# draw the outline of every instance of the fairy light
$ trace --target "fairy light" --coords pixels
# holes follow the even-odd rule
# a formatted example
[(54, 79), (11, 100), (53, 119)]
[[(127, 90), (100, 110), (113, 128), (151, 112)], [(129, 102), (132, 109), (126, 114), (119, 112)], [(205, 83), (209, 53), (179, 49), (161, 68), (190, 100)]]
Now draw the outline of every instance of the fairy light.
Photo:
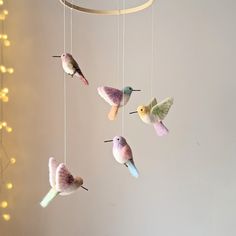
[(6, 187), (9, 191), (10, 190), (13, 188), (13, 184), (11, 182), (7, 182), (9, 183), (6, 183)]
[(4, 39), (4, 40), (8, 39), (8, 35), (6, 34), (0, 34), (0, 39)]
[(0, 205), (2, 209), (3, 207), (4, 209), (8, 207), (8, 202), (6, 201), (2, 201)]
[(10, 214), (2, 214), (2, 218), (6, 221), (9, 221), (11, 218)]
[[(5, 77), (14, 73), (14, 69), (10, 66), (4, 64), (4, 54), (2, 49), (0, 52), (0, 104), (1, 108), (0, 119), (0, 132), (5, 132), (9, 133), (13, 131), (13, 130), (4, 119), (4, 109), (3, 103), (8, 102), (9, 98), (9, 90), (7, 87), (3, 87), (4, 83)], [(8, 153), (3, 144), (3, 138), (6, 136), (1, 133), (0, 148), (1, 148), (0, 153), (1, 151), (0, 159), (1, 163), (0, 188), (0, 194), (4, 190), (10, 194), (11, 191), (14, 187), (12, 181), (4, 181), (5, 176), (4, 175), (7, 169), (11, 166), (15, 165), (17, 159), (14, 157), (9, 158)], [(8, 17), (9, 13), (7, 9), (1, 7), (0, 14), (0, 47), (5, 50), (4, 48), (11, 46), (11, 42), (7, 33), (5, 25), (5, 21)], [(7, 199), (2, 199), (0, 202), (0, 208), (2, 209), (1, 216), (4, 221), (11, 221), (11, 216), (8, 212), (4, 212), (4, 209), (8, 208), (9, 203), (8, 203)], [(0, 6), (4, 4), (4, 0), (0, 0)]]
[(6, 127), (6, 131), (10, 133), (11, 132), (14, 130), (10, 127)]
[(11, 67), (7, 68), (6, 66), (2, 65), (0, 65), (0, 72), (4, 74), (6, 73), (13, 74), (14, 72), (14, 68)]
[(12, 127), (8, 126), (7, 123), (8, 122), (2, 121), (4, 122), (0, 122), (0, 130), (4, 128), (8, 133), (12, 132), (13, 131)]
[(8, 88), (5, 88), (1, 90), (0, 93), (0, 99), (4, 102), (8, 102), (9, 99), (7, 95), (9, 91)]
[(14, 73), (14, 69), (12, 68), (7, 68), (7, 72), (10, 74), (13, 74)]
[(16, 162), (16, 158), (13, 157), (10, 159), (10, 162), (13, 166)]
[(0, 65), (0, 70), (2, 73), (6, 73), (7, 71), (6, 67), (4, 65)]

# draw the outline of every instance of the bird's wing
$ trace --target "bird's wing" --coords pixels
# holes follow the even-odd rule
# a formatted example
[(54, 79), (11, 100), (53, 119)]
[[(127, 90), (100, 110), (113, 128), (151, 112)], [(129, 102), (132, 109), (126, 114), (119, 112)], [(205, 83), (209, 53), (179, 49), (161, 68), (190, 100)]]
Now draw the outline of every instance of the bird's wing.
[(72, 68), (70, 69), (75, 69), (77, 72), (78, 68), (80, 70), (79, 66), (75, 59), (72, 57), (71, 56), (69, 63), (68, 62), (68, 67)]
[(49, 169), (49, 182), (52, 188), (54, 188), (56, 184), (56, 170), (58, 166), (59, 165), (55, 159), (56, 158), (50, 157), (49, 160), (49, 165), (48, 163)]
[(99, 87), (98, 88), (98, 92), (101, 97), (108, 103), (112, 106), (119, 106), (122, 99), (123, 94), (122, 91), (114, 88), (103, 86)]
[(62, 192), (66, 191), (71, 184), (74, 183), (74, 178), (70, 172), (69, 172), (64, 163), (61, 163), (58, 167), (56, 171), (56, 189), (58, 192)]
[(150, 107), (151, 110), (153, 106), (154, 107), (157, 103), (157, 102), (156, 98), (151, 99), (153, 100), (147, 105)]
[(127, 143), (121, 150), (122, 157), (125, 159), (129, 160), (133, 159), (132, 151), (129, 145)]
[(159, 117), (160, 120), (163, 120), (166, 116), (168, 114), (169, 110), (173, 103), (173, 98), (169, 98), (171, 97), (167, 98), (157, 104), (151, 109), (151, 113)]

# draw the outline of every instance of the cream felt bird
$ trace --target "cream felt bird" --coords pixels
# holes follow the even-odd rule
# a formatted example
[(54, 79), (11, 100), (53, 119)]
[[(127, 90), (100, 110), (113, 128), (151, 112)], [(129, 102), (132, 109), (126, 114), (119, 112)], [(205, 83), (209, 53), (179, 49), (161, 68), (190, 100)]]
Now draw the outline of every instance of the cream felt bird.
[(55, 57), (61, 58), (62, 64), (62, 65), (64, 72), (71, 76), (73, 78), (75, 76), (81, 80), (84, 84), (85, 85), (89, 85), (88, 81), (83, 74), (78, 64), (71, 54), (67, 53), (64, 53), (60, 56), (52, 56)]
[(49, 160), (49, 181), (51, 188), (50, 190), (40, 203), (40, 204), (43, 208), (47, 207), (50, 202), (58, 195), (65, 196), (65, 195), (69, 195), (73, 193), (80, 187), (81, 187), (86, 190), (88, 190), (86, 188), (82, 186), (83, 184), (83, 179), (80, 177), (73, 177), (71, 173), (69, 172), (64, 163), (58, 164), (56, 160), (52, 157)]
[(135, 112), (130, 112), (130, 114), (137, 113), (142, 121), (147, 124), (153, 124), (154, 127), (158, 136), (163, 136), (167, 134), (168, 134), (169, 131), (168, 130), (162, 122), (168, 113), (171, 106), (172, 106), (173, 102), (173, 98), (167, 98), (160, 102), (157, 102), (156, 98), (154, 98), (149, 105), (146, 106), (144, 105), (139, 106)]

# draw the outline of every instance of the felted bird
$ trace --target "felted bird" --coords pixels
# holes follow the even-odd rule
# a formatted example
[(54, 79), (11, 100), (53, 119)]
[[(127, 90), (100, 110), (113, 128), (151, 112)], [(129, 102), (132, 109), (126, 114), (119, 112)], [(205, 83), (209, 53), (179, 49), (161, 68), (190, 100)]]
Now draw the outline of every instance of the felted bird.
[(118, 111), (119, 108), (125, 105), (126, 105), (129, 100), (132, 93), (132, 92), (137, 91), (142, 91), (140, 90), (136, 90), (129, 86), (126, 87), (121, 90), (115, 88), (103, 86), (97, 88), (99, 94), (105, 101), (111, 105), (111, 109), (108, 115), (109, 120), (113, 120), (116, 118)]
[(69, 195), (73, 193), (80, 187), (81, 187), (86, 190), (89, 190), (82, 186), (83, 184), (83, 179), (80, 177), (73, 177), (73, 175), (69, 172), (64, 163), (58, 164), (58, 163), (52, 156), (49, 160), (49, 181), (51, 188), (50, 190), (40, 203), (40, 204), (43, 208), (47, 207), (50, 202), (58, 195), (65, 196), (65, 195)]
[(88, 81), (87, 80), (83, 74), (78, 64), (71, 54), (67, 53), (64, 53), (60, 56), (52, 56), (55, 57), (61, 58), (62, 64), (62, 65), (64, 72), (71, 76), (73, 78), (75, 76), (79, 78), (85, 85), (89, 85)]
[(125, 138), (121, 136), (116, 136), (111, 140), (107, 140), (103, 142), (113, 142), (113, 155), (115, 159), (118, 163), (123, 164), (128, 168), (130, 172), (133, 177), (137, 178), (139, 175), (138, 171), (134, 163), (132, 151)]
[(163, 136), (167, 134), (168, 134), (169, 131), (168, 130), (162, 122), (168, 113), (171, 106), (172, 106), (173, 102), (173, 98), (171, 98), (169, 97), (158, 103), (155, 97), (150, 104), (146, 106), (142, 105), (138, 107), (136, 111), (132, 112), (129, 114), (138, 113), (140, 118), (144, 123), (149, 124), (153, 124), (154, 127), (158, 136)]

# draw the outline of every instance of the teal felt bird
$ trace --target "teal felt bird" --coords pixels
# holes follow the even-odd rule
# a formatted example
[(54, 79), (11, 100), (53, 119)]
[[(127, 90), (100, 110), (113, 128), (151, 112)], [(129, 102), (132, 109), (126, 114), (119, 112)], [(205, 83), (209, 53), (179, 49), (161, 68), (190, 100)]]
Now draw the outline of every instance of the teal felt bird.
[(127, 104), (129, 100), (132, 93), (132, 92), (136, 91), (140, 91), (142, 90), (133, 89), (132, 87), (128, 86), (121, 90), (114, 88), (103, 86), (97, 88), (99, 94), (105, 101), (111, 105), (111, 109), (108, 115), (109, 120), (113, 120), (116, 118), (118, 111), (119, 108)]
[(81, 187), (86, 190), (89, 190), (81, 185), (83, 185), (83, 179), (80, 177), (73, 177), (71, 173), (69, 172), (64, 163), (58, 164), (56, 160), (52, 157), (49, 160), (49, 180), (51, 187), (50, 191), (47, 194), (40, 203), (40, 204), (43, 208), (47, 207), (50, 202), (58, 195), (65, 196), (65, 195), (69, 195), (73, 193), (80, 187)]

